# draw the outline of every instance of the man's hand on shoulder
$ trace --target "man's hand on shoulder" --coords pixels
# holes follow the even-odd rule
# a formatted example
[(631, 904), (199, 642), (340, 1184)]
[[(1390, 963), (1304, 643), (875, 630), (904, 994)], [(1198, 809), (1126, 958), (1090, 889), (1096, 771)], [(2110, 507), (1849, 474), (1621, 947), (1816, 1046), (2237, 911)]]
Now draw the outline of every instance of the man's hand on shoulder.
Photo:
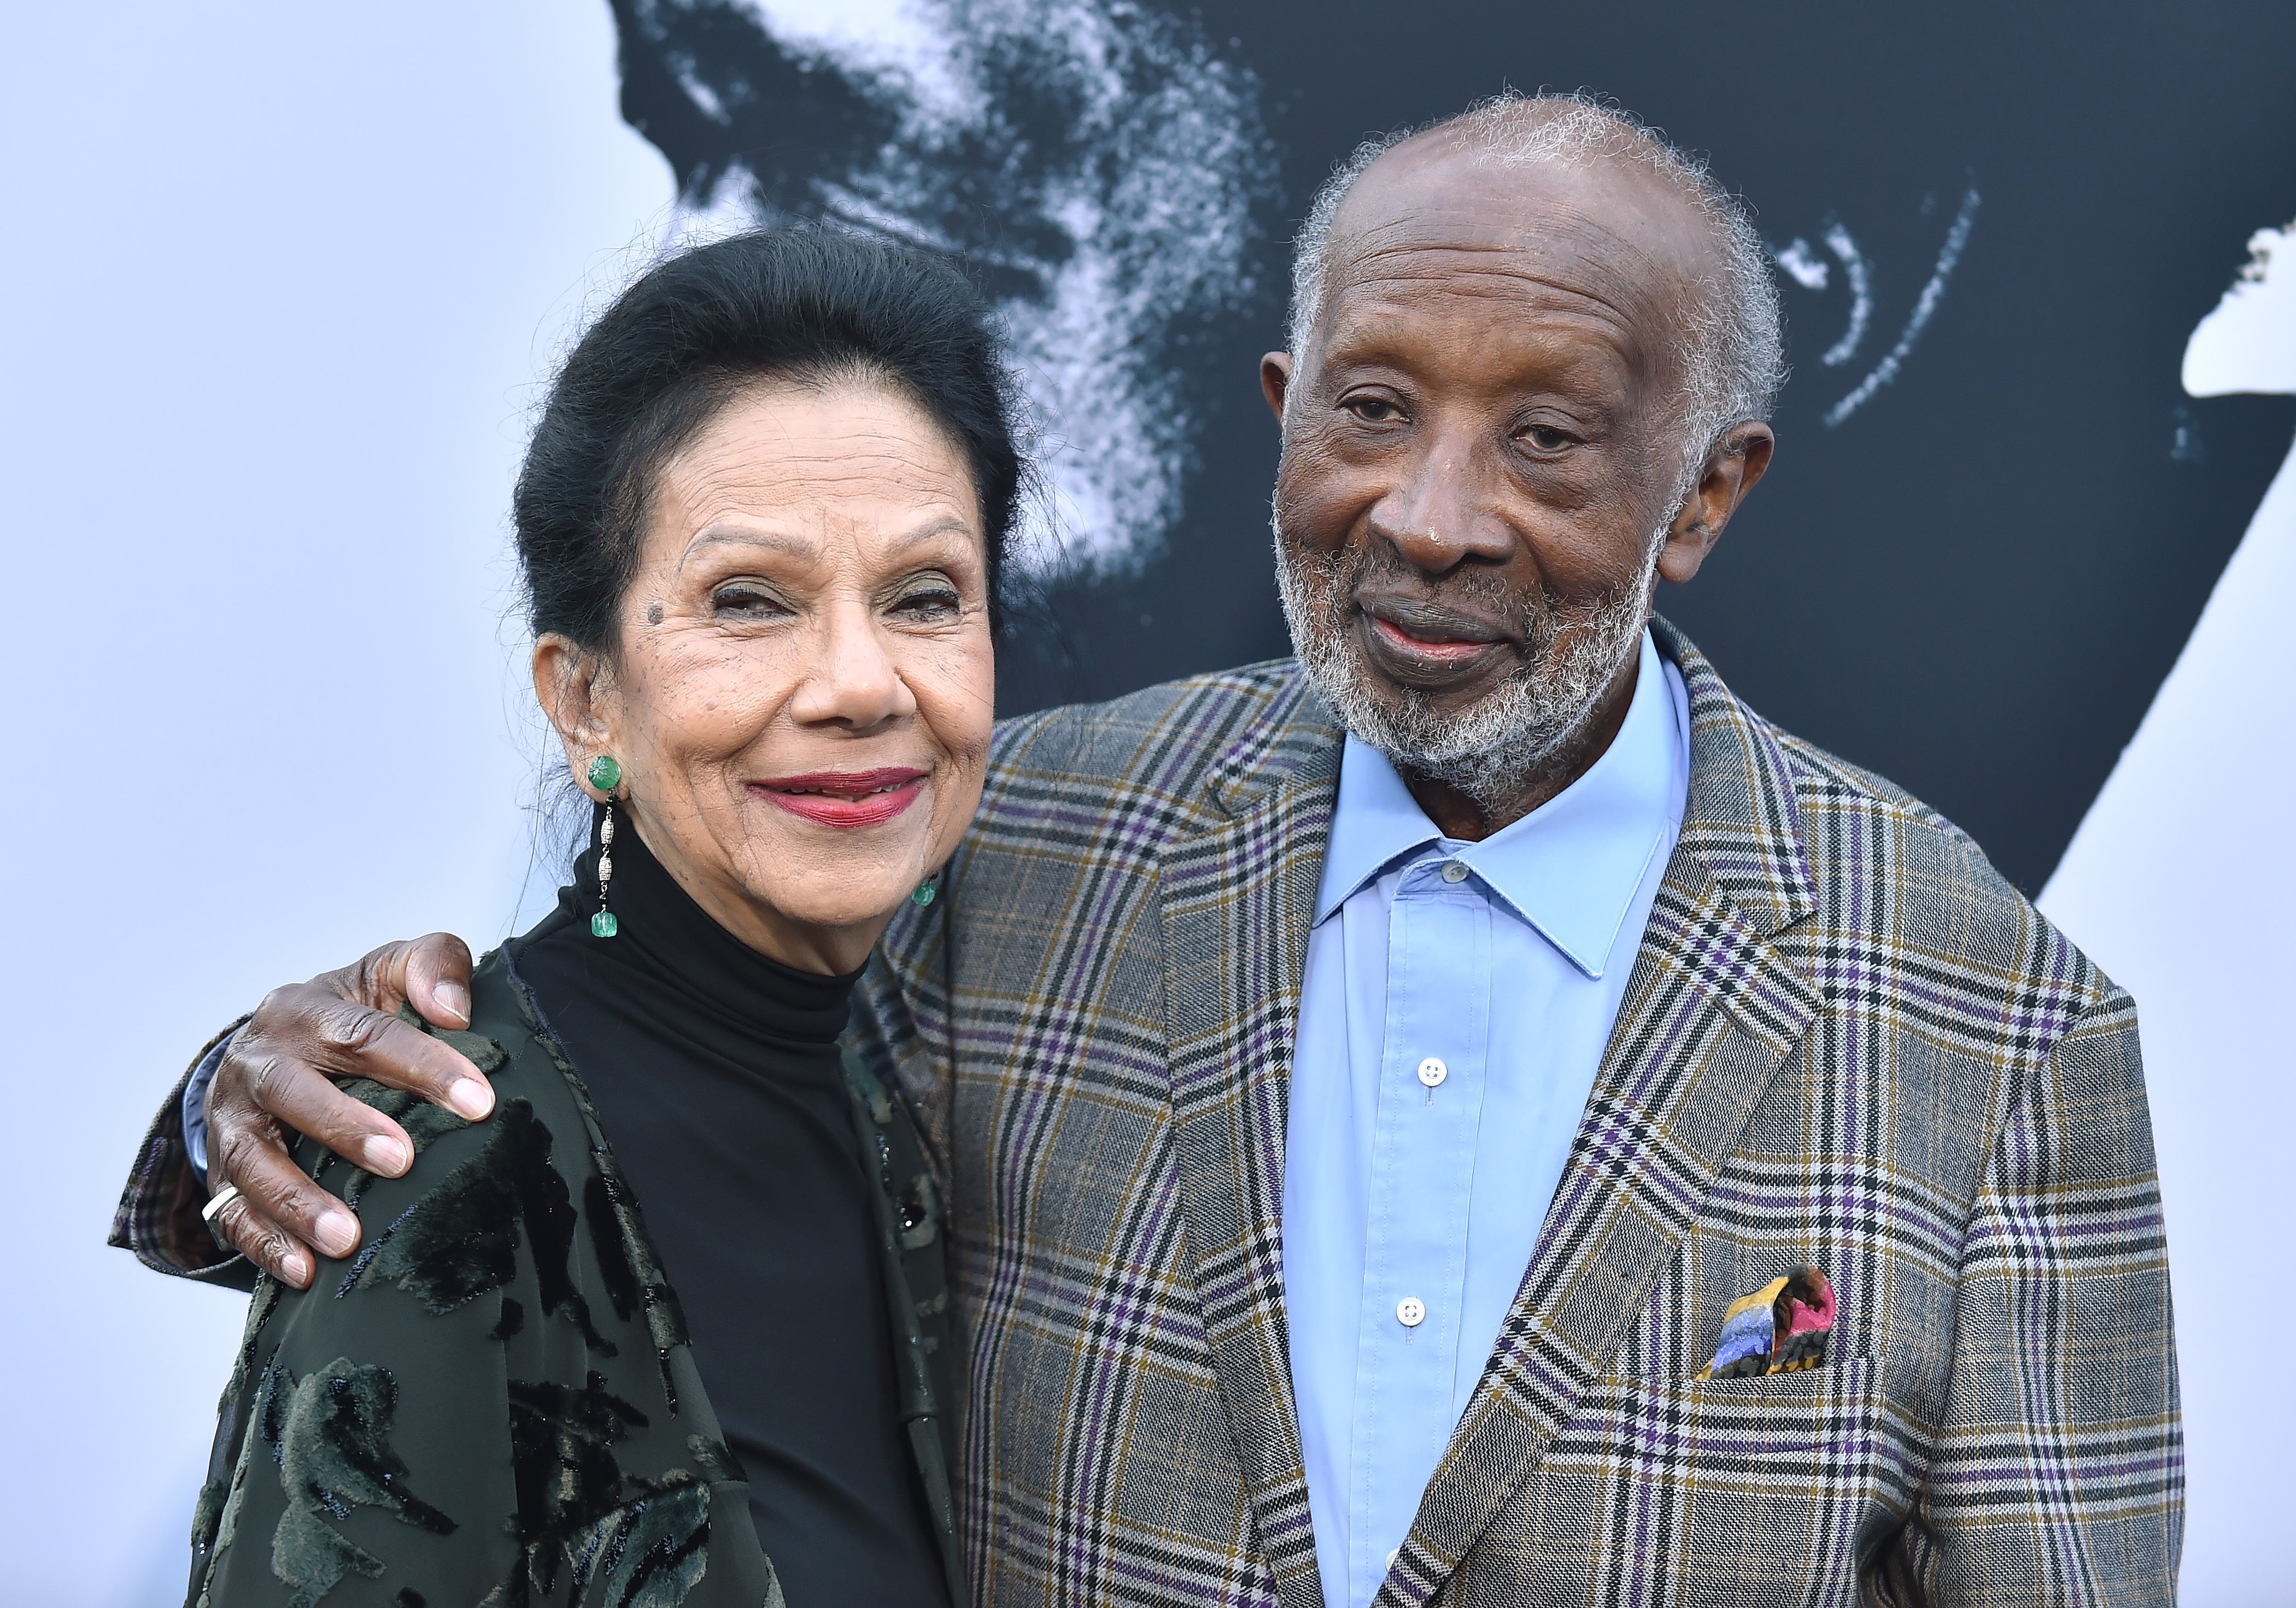
[(470, 1025), (472, 959), (466, 945), (449, 933), (378, 948), (352, 966), (273, 990), (234, 1038), (217, 1072), (207, 1103), (209, 1185), (217, 1193), (229, 1184), (242, 1191), (216, 1214), (216, 1225), (236, 1248), (287, 1284), (304, 1289), (313, 1277), (313, 1247), (329, 1257), (347, 1257), (359, 1245), (361, 1228), (351, 1208), (316, 1185), (292, 1160), (284, 1136), (288, 1130), (312, 1137), (359, 1168), (396, 1177), (410, 1166), (414, 1149), (399, 1124), (335, 1087), (335, 1079), (361, 1077), (419, 1095), (472, 1121), (489, 1114), (495, 1099), (490, 1085), (466, 1058), (395, 1015), (403, 1002), (436, 1026), (460, 1030)]

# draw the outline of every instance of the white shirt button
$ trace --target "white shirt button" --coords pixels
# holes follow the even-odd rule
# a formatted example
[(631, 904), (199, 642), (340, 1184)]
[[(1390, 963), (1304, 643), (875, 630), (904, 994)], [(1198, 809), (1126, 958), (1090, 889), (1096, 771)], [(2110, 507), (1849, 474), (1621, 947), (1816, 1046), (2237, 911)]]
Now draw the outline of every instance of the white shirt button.
[(1423, 1302), (1416, 1297), (1406, 1297), (1398, 1303), (1396, 1313), (1398, 1321), (1407, 1328), (1415, 1328), (1424, 1321), (1426, 1311)]
[(1393, 1549), (1388, 1555), (1387, 1562), (1388, 1567), (1391, 1570), (1399, 1559), (1400, 1554), (1400, 1548)]
[(1424, 1087), (1431, 1090), (1440, 1086), (1447, 1078), (1447, 1066), (1441, 1058), (1431, 1056), (1422, 1061), (1417, 1069), (1417, 1079)]
[(1453, 859), (1444, 862), (1440, 871), (1441, 879), (1446, 882), (1455, 884), (1463, 881), (1469, 875), (1469, 867), (1462, 861)]

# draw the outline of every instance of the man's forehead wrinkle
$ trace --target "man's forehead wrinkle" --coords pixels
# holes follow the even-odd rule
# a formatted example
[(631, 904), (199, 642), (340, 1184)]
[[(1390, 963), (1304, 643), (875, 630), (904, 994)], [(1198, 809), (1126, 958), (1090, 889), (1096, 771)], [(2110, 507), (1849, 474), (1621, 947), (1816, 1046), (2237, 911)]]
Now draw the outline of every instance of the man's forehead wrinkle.
[(1613, 288), (1604, 299), (1621, 304), (1644, 300), (1659, 316), (1674, 314), (1699, 280), (1712, 274), (1715, 243), (1710, 227), (1689, 199), (1630, 158), (1498, 165), (1482, 160), (1454, 133), (1440, 130), (1401, 144), (1375, 161), (1344, 199), (1332, 223), (1334, 250), (1329, 288), (1335, 294), (1344, 287), (1352, 267), (1400, 242), (1454, 250), (1513, 252), (1546, 258), (1551, 267), (1568, 264)]
[(1329, 277), (1329, 294), (1336, 300), (1356, 283), (1402, 267), (1408, 276), (1431, 280), (1448, 273), (1507, 275), (1603, 303), (1629, 325), (1675, 317), (1696, 274), (1706, 267), (1701, 245), (1635, 207), (1597, 210), (1545, 196), (1495, 217), (1490, 207), (1464, 195), (1391, 209), (1366, 206), (1340, 229)]
[(1633, 277), (1597, 260), (1554, 261), (1554, 254), (1526, 250), (1520, 242), (1441, 243), (1400, 239), (1374, 246), (1344, 266), (1348, 271), (1332, 287), (1333, 308), (1387, 283), (1403, 283), (1443, 292), (1529, 295), (1542, 300), (1557, 297), (1568, 304), (1588, 304), (1624, 329), (1632, 330), (1637, 318), (1631, 304), (1644, 290)]
[(1535, 305), (1521, 294), (1518, 283), (1510, 281), (1503, 307), (1453, 275), (1430, 291), (1407, 282), (1366, 281), (1335, 300), (1328, 318), (1330, 335), (1326, 345), (1334, 352), (1366, 335), (1375, 339), (1407, 329), (1414, 316), (1431, 310), (1448, 311), (1444, 302), (1475, 316), (1488, 340), (1504, 344), (1511, 336), (1537, 342), (1595, 340), (1627, 354), (1638, 347), (1633, 325), (1602, 301), (1565, 292), (1540, 299)]
[(1633, 274), (1595, 254), (1533, 249), (1514, 239), (1464, 245), (1400, 239), (1373, 248), (1361, 259), (1337, 266), (1324, 317), (1324, 355), (1329, 357), (1370, 319), (1390, 324), (1455, 302), (1480, 302), (1499, 325), (1552, 324), (1601, 340), (1629, 371), (1638, 373), (1671, 347), (1660, 330), (1669, 320), (1644, 275)]

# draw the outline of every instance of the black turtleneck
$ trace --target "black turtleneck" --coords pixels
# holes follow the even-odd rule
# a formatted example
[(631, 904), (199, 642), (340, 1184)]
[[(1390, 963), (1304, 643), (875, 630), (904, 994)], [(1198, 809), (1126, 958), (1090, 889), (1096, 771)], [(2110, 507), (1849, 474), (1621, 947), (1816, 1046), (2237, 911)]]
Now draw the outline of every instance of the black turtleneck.
[(619, 814), (610, 894), (619, 932), (594, 939), (589, 916), (597, 907), (595, 842), (554, 912), (510, 947), (512, 964), (586, 1086), (687, 1318), (694, 1361), (749, 1480), (752, 1518), (792, 1608), (854, 1604), (947, 1608), (941, 1564), (898, 1415), (890, 1333), (871, 1199), (834, 1042), (847, 1022), (852, 978), (800, 972), (752, 951), (717, 924), (685, 894)]

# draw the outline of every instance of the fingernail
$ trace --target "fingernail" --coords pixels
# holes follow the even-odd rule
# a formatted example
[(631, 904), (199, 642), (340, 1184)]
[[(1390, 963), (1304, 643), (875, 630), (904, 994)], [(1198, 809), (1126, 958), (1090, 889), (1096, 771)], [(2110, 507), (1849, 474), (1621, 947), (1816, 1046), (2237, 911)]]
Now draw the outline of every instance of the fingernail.
[(291, 1253), (282, 1258), (281, 1275), (285, 1282), (299, 1289), (308, 1286), (309, 1279), (308, 1268), (305, 1259), (299, 1254)]
[(397, 1177), (406, 1169), (409, 1161), (406, 1146), (397, 1139), (385, 1136), (371, 1136), (363, 1142), (361, 1149), (365, 1167), (369, 1171), (383, 1177)]
[(357, 1243), (357, 1234), (355, 1222), (343, 1212), (329, 1210), (322, 1212), (316, 1224), (315, 1235), (321, 1249), (332, 1256), (340, 1257), (348, 1253)]
[(471, 1000), (469, 991), (461, 983), (448, 981), (438, 984), (433, 990), (434, 1003), (444, 1011), (452, 1014), (460, 1021), (466, 1023), (471, 1020)]
[(462, 1078), (451, 1085), (447, 1092), (447, 1103), (452, 1109), (467, 1120), (475, 1121), (483, 1118), (490, 1112), (493, 1103), (491, 1089), (488, 1085), (474, 1079)]

